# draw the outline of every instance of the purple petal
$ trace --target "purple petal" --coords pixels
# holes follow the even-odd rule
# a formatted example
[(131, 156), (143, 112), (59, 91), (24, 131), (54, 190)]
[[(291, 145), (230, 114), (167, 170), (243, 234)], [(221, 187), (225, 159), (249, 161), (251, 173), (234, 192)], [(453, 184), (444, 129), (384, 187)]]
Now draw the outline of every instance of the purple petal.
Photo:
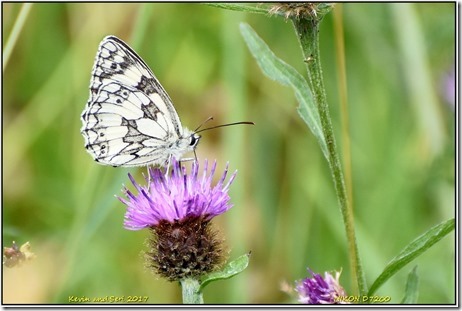
[(147, 186), (143, 187), (136, 183), (133, 176), (129, 174), (129, 178), (139, 194), (134, 194), (125, 188), (127, 200), (120, 198), (118, 199), (128, 207), (125, 216), (124, 226), (130, 230), (138, 230), (147, 227), (156, 226), (162, 219), (171, 222), (191, 216), (212, 218), (223, 213), (233, 206), (229, 202), (228, 189), (236, 176), (237, 170), (223, 187), (228, 171), (228, 163), (217, 185), (212, 186), (213, 177), (218, 163), (214, 161), (209, 173), (208, 161), (205, 159), (203, 173), (199, 175), (199, 163), (193, 161), (191, 171), (188, 175), (186, 168), (173, 158), (170, 175), (158, 168), (148, 168), (150, 178), (146, 179)]

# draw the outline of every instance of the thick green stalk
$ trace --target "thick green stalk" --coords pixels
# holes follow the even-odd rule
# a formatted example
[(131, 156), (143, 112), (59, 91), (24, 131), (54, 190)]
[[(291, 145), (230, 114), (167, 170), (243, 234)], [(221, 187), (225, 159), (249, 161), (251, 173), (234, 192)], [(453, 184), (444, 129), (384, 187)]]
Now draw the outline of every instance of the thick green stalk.
[(182, 288), (182, 292), (183, 304), (202, 304), (204, 303), (202, 293), (200, 290), (200, 284), (198, 280), (194, 279), (184, 279), (180, 281)]
[(322, 77), (322, 72), (320, 59), (319, 40), (319, 23), (321, 19), (315, 15), (310, 18), (294, 17), (292, 20), (304, 55), (308, 73), (310, 87), (316, 103), (320, 117), (323, 132), (327, 144), (329, 165), (333, 178), (347, 237), (350, 260), (351, 274), (356, 283), (353, 282), (353, 291), (356, 293), (359, 287), (359, 294), (365, 294), (367, 291), (356, 241), (352, 208), (348, 203), (342, 170), (340, 163), (327, 102), (325, 90)]

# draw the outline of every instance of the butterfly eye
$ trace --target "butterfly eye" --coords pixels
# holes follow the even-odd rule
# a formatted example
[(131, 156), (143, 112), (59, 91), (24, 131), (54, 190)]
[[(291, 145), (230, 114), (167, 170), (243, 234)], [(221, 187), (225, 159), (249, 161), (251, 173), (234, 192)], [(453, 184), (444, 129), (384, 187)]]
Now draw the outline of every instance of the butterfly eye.
[(196, 146), (198, 144), (199, 140), (201, 137), (201, 136), (194, 133), (190, 137), (190, 141), (189, 145), (192, 146)]

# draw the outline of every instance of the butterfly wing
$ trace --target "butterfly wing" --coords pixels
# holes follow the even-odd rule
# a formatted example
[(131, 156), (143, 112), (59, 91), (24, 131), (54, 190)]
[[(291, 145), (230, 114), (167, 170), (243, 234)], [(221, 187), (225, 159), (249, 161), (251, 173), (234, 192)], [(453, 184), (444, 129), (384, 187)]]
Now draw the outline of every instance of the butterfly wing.
[(115, 166), (137, 166), (149, 164), (164, 164), (172, 153), (168, 151), (174, 144), (184, 137), (184, 130), (181, 125), (178, 115), (169, 97), (153, 73), (143, 60), (127, 45), (121, 40), (113, 36), (108, 36), (101, 41), (93, 68), (90, 86), (90, 96), (85, 109), (81, 117), (83, 125), (80, 131), (85, 139), (85, 146), (94, 159), (100, 163)]

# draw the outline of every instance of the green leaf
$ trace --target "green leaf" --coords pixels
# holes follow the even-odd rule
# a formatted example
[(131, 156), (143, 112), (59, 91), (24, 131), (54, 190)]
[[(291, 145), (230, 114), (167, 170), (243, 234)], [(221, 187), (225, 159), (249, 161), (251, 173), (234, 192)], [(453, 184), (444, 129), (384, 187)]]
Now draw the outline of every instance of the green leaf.
[(410, 273), (409, 273), (406, 285), (405, 294), (401, 302), (401, 304), (416, 304), (418, 299), (418, 281), (419, 281), (417, 273), (417, 267), (416, 265)]
[(202, 291), (205, 286), (211, 282), (214, 281), (230, 278), (238, 274), (248, 267), (249, 261), (250, 253), (248, 253), (239, 257), (233, 261), (228, 263), (222, 270), (211, 273), (202, 278), (201, 283), (199, 290)]
[(271, 79), (284, 85), (291, 86), (295, 93), (296, 98), (299, 103), (298, 112), (309, 128), (317, 139), (326, 158), (328, 159), (327, 147), (322, 130), (320, 119), (312, 93), (305, 78), (292, 67), (276, 56), (265, 43), (248, 24), (242, 23), (240, 25), (241, 32), (250, 51), (265, 75)]
[(388, 263), (384, 270), (371, 286), (367, 296), (372, 296), (381, 285), (382, 285), (392, 276), (407, 264), (417, 257), (440, 240), (446, 235), (454, 229), (454, 218), (453, 218), (433, 227), (413, 241), (394, 258)]
[(206, 3), (207, 5), (219, 8), (237, 11), (240, 11), (252, 13), (263, 14), (268, 15), (268, 10), (266, 9), (251, 5), (246, 4), (228, 3)]

